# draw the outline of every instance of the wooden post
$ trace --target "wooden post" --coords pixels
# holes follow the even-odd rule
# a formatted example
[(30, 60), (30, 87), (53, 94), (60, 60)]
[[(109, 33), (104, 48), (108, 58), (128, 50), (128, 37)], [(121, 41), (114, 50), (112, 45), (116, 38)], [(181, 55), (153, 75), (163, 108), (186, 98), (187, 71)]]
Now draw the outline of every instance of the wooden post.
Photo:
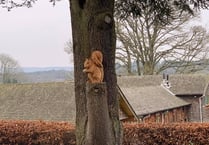
[(107, 94), (106, 83), (87, 83), (86, 87), (87, 105), (88, 118), (86, 136), (86, 144), (84, 145), (110, 145), (111, 138), (110, 121), (109, 122), (110, 119), (108, 109), (107, 98)]

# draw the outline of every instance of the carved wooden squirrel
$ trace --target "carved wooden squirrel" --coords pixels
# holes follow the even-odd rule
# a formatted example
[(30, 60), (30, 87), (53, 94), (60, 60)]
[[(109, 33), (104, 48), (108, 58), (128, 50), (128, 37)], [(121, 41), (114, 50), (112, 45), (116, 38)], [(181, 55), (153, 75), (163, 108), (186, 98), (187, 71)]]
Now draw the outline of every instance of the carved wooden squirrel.
[(101, 52), (97, 50), (96, 50), (94, 51), (93, 51), (90, 57), (91, 58), (86, 58), (85, 62), (84, 63), (84, 67), (83, 72), (87, 73), (88, 78), (87, 82), (92, 83), (101, 83), (103, 81), (104, 75), (102, 60), (103, 62), (103, 56)]

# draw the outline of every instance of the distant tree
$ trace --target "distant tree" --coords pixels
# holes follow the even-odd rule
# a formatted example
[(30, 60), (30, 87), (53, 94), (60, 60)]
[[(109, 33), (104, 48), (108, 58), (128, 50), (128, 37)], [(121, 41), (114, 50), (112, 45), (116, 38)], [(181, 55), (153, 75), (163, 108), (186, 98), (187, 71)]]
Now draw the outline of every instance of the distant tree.
[(71, 40), (69, 40), (65, 43), (64, 50), (69, 56), (71, 62), (73, 62), (73, 45)]
[(6, 54), (0, 54), (0, 78), (2, 79), (2, 83), (17, 83), (17, 76), (19, 72), (20, 68), (20, 67), (17, 61), (13, 59), (13, 58)]
[[(173, 19), (169, 23), (165, 24), (160, 22), (154, 18), (152, 13), (149, 13), (150, 6), (146, 6), (141, 13), (141, 17), (137, 18), (127, 17), (122, 20), (116, 20), (116, 29), (117, 39), (119, 43), (116, 52), (116, 58), (126, 66), (129, 74), (133, 73), (132, 72), (132, 64), (135, 63), (137, 67), (137, 71), (138, 75), (157, 74), (169, 68), (172, 68), (176, 70), (176, 72), (190, 72), (194, 72), (205, 68), (206, 65), (208, 65), (208, 61), (209, 39), (209, 35), (205, 29), (200, 26), (196, 26), (189, 28), (188, 23), (192, 21), (196, 17), (187, 13), (183, 13), (179, 16), (179, 12), (173, 12), (172, 15)], [(197, 60), (198, 62), (198, 67), (193, 67), (196, 66)]]

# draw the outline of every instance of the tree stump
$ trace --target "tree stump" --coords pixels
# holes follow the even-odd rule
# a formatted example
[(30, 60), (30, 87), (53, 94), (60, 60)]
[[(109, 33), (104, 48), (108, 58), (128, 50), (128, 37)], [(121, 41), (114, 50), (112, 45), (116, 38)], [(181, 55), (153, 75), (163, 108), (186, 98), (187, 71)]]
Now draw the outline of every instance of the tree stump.
[(108, 108), (107, 99), (107, 93), (106, 84), (104, 83), (87, 83), (86, 87), (87, 105), (88, 118), (86, 134), (86, 145), (110, 145), (111, 143), (111, 135), (110, 120)]

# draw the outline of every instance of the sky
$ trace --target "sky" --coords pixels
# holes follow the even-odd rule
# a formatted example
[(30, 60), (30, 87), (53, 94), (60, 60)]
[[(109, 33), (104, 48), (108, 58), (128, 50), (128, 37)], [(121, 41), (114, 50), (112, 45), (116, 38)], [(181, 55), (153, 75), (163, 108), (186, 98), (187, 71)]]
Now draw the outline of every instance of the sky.
[(201, 22), (204, 27), (206, 27), (206, 28), (209, 32), (209, 10), (202, 10), (201, 15)]
[(67, 66), (72, 65), (68, 54), (64, 50), (65, 43), (71, 38), (71, 30), (70, 13), (68, 0), (63, 0), (59, 2), (53, 7), (52, 3), (49, 3), (49, 0), (39, 0), (34, 4), (32, 8), (19, 8), (13, 9), (9, 12), (5, 9), (0, 9), (0, 54), (2, 53), (10, 55), (13, 58), (18, 61), (21, 67), (44, 67), (63, 66)]
[[(5, 9), (0, 9), (0, 54), (2, 53), (10, 55), (13, 58), (18, 61), (21, 67), (43, 67), (66, 66), (72, 66), (72, 58), (70, 59), (68, 54), (64, 50), (65, 43), (72, 38), (71, 33), (71, 28), (70, 15), (69, 4), (68, 0), (63, 0), (55, 4), (57, 5), (53, 7), (49, 0), (39, 0), (34, 4), (32, 8), (21, 8), (13, 9), (9, 12)], [(201, 19), (201, 24), (209, 29), (209, 10), (202, 12)]]

